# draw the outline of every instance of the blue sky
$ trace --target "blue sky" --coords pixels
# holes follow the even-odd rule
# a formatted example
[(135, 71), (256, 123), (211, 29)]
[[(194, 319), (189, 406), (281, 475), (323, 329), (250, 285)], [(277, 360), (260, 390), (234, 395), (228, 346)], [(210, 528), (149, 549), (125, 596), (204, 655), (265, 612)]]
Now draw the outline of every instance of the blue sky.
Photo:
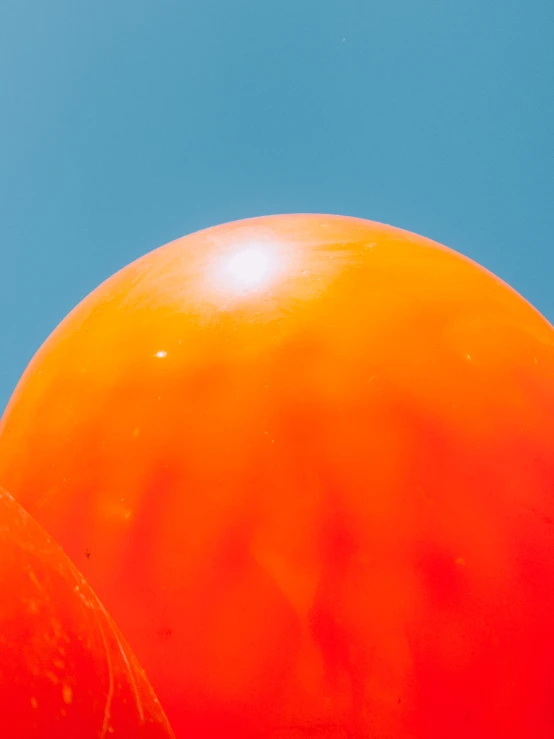
[(353, 215), (390, 223), (429, 236), (468, 255), (504, 278), (554, 322), (554, 3), (550, 0), (203, 0), (1, 0), (0, 17), (0, 412), (31, 355), (69, 310), (105, 278), (136, 257), (185, 233), (232, 219), (272, 213), (310, 211)]

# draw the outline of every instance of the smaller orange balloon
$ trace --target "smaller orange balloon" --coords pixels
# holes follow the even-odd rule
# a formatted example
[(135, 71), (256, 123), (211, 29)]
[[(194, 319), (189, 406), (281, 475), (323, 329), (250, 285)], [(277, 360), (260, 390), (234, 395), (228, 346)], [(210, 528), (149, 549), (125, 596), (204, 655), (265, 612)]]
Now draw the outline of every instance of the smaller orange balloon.
[(38, 524), (11, 496), (0, 488), (0, 711), (2, 736), (11, 739), (28, 739), (52, 737), (56, 739), (96, 739), (105, 737), (127, 739), (170, 739), (174, 736), (163, 711), (142, 669), (98, 599), (61, 549)]

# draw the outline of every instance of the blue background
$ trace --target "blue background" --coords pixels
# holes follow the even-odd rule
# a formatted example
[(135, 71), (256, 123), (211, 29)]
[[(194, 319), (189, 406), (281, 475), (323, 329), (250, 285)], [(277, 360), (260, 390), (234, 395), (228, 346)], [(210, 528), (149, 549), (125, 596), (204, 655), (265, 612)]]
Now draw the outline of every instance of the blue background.
[(0, 19), (0, 412), (30, 357), (55, 326), (76, 303), (111, 273), (154, 247), (192, 231), (232, 219), (270, 213), (304, 211), (342, 213), (387, 222), (429, 236), (472, 257), (508, 281), (552, 321), (554, 317), (554, 4), (551, 0), (291, 0), (1, 0)]

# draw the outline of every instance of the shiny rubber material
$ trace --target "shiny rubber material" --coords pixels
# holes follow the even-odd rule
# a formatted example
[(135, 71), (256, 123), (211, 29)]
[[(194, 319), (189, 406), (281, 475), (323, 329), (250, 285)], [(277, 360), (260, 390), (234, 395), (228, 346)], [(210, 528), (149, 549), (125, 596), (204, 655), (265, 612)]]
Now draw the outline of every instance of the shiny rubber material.
[(222, 225), (178, 240), (130, 264), (87, 297), (50, 337), (27, 368), (0, 426), (0, 482), (56, 537), (103, 600), (143, 664), (178, 736), (193, 739), (364, 739), (553, 738), (554, 729), (554, 329), (514, 290), (473, 262), (433, 242), (398, 229), (357, 219), (316, 214), (262, 218)]

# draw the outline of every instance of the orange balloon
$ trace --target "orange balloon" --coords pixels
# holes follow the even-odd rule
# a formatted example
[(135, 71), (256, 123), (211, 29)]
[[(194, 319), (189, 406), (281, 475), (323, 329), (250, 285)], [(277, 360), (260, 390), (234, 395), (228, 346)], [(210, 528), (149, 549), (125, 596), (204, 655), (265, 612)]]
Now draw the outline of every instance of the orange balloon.
[(554, 328), (501, 280), (457, 253), (419, 236), (365, 220), (323, 215), (293, 215), (234, 222), (179, 239), (129, 265), (86, 298), (49, 338), (28, 367), (7, 408), (0, 429), (0, 481), (59, 540), (105, 603), (143, 664), (178, 737), (244, 739), (378, 737), (382, 739), (549, 738), (554, 735)]
[(8, 493), (0, 489), (0, 722), (3, 736), (12, 739), (100, 739), (110, 737), (124, 739), (170, 739), (174, 737), (162, 709), (138, 663), (103, 607), (75, 567), (60, 548)]

